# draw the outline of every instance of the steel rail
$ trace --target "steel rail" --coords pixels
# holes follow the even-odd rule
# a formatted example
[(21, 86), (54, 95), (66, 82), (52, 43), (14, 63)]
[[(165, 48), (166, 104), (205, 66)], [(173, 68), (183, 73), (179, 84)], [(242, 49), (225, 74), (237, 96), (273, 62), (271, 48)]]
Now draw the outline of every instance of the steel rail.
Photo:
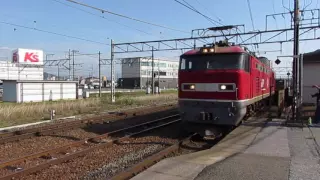
[(147, 158), (141, 162), (135, 165), (127, 170), (123, 172), (121, 172), (112, 177), (111, 180), (125, 180), (129, 179), (133, 177), (139, 173), (143, 171), (149, 167), (153, 165), (162, 159), (165, 158), (172, 153), (176, 152), (181, 148), (182, 144), (186, 143), (191, 141), (191, 138), (195, 135), (192, 135), (185, 139), (180, 141), (177, 143)]
[[(0, 169), (17, 163), (23, 162), (27, 160), (38, 158), (46, 155), (50, 157), (52, 156), (49, 154), (55, 154), (66, 151), (69, 147), (75, 147), (89, 144), (89, 142), (93, 142), (93, 147), (88, 147), (82, 150), (60, 157), (56, 159), (52, 159), (50, 160), (35, 166), (1, 177), (0, 176), (0, 180), (5, 180), (20, 177), (31, 173), (36, 172), (51, 166), (52, 165), (58, 164), (77, 157), (84, 155), (89, 152), (91, 152), (97, 149), (110, 146), (115, 143), (122, 141), (134, 136), (150, 131), (157, 129), (174, 124), (181, 121), (178, 115), (172, 115), (167, 117), (140, 124), (117, 130), (101, 135), (91, 138), (83, 140), (64, 146), (49, 150), (29, 155), (19, 158), (7, 161), (0, 164)], [(105, 139), (112, 135), (123, 132), (133, 129), (146, 126), (147, 125), (156, 125), (136, 132), (132, 133), (119, 138), (112, 139), (108, 142), (99, 141), (99, 144), (96, 144), (97, 140)], [(164, 121), (170, 121), (165, 123), (157, 124)]]
[(126, 112), (120, 112), (113, 114), (102, 115), (94, 117), (81, 120), (76, 120), (65, 122), (61, 122), (40, 127), (37, 127), (19, 130), (4, 133), (0, 133), (0, 145), (9, 142), (16, 141), (28, 138), (31, 138), (35, 136), (40, 136), (49, 135), (54, 133), (77, 128), (85, 127), (91, 124), (95, 124), (102, 123), (106, 121), (110, 121), (112, 122), (129, 118), (155, 113), (159, 112), (163, 110), (168, 110), (168, 108), (172, 107), (172, 104), (162, 105), (157, 107), (139, 108), (131, 109)]

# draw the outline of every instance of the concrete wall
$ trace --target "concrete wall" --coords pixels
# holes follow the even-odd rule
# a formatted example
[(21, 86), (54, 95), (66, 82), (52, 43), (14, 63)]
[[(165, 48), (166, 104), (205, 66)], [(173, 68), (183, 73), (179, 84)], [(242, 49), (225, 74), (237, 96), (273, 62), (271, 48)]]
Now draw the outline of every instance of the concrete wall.
[(311, 86), (316, 85), (320, 85), (320, 64), (319, 62), (317, 63), (305, 63), (303, 67), (303, 103), (308, 103), (306, 104), (312, 103), (316, 103), (316, 99), (311, 97), (311, 95), (317, 93), (317, 90)]
[[(151, 87), (152, 78), (151, 77), (147, 78), (140, 77), (142, 78), (137, 77), (135, 78), (120, 78), (119, 81), (119, 87), (122, 88), (134, 88), (135, 86), (134, 87), (135, 83), (137, 86), (135, 87), (140, 88), (145, 88), (148, 81)], [(160, 88), (163, 89), (172, 88), (176, 88), (178, 83), (178, 79), (176, 78), (160, 78)], [(154, 78), (155, 84), (156, 87), (158, 84), (158, 78)], [(123, 80), (121, 85), (121, 79)]]
[[(55, 81), (50, 82), (46, 81), (36, 81), (30, 82), (18, 81), (4, 81), (3, 101), (10, 102), (15, 102), (19, 103), (26, 102), (35, 102), (60, 100), (77, 99), (77, 83), (68, 81), (63, 82)], [(16, 94), (16, 97), (15, 97), (11, 94)]]

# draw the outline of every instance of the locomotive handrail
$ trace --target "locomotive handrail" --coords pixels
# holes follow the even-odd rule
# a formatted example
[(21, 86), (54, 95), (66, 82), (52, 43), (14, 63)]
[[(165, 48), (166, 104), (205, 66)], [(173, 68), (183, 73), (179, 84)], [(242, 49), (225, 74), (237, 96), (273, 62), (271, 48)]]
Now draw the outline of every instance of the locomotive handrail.
[(238, 100), (238, 88), (235, 89), (236, 95), (236, 100)]

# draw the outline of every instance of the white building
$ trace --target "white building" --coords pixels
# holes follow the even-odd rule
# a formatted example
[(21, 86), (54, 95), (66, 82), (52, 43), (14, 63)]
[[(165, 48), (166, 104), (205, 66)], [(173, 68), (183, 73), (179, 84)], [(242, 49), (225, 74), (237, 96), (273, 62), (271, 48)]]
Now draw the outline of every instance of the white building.
[(43, 80), (43, 71), (44, 73), (43, 64), (43, 50), (23, 49), (19, 48), (12, 51), (12, 57), (9, 59), (13, 60), (10, 62), (4, 61), (0, 61), (0, 80)]
[(43, 65), (35, 65), (19, 64), (6, 61), (0, 61), (0, 80), (43, 80), (43, 71), (44, 73)]
[[(122, 78), (119, 79), (119, 87), (126, 88), (143, 88), (152, 83), (152, 59), (148, 58), (136, 57), (134, 58), (126, 58), (122, 60)], [(155, 79), (154, 77), (155, 86), (158, 86), (160, 80), (160, 88), (176, 88), (178, 83), (178, 73), (179, 61), (172, 61), (160, 59), (154, 59), (154, 71)], [(160, 74), (160, 76), (157, 75)]]
[(18, 103), (31, 102), (52, 101), (61, 100), (67, 100), (78, 99), (78, 85), (77, 87), (78, 82), (74, 81), (49, 81), (37, 80), (33, 81), (29, 80), (3, 80), (3, 99), (1, 99), (5, 102), (14, 102)]

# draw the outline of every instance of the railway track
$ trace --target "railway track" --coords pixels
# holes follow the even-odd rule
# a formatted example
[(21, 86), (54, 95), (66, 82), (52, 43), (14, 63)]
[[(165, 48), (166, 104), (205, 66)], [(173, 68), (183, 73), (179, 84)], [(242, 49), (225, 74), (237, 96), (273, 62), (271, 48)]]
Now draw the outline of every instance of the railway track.
[(17, 141), (38, 136), (42, 136), (54, 134), (54, 133), (73, 129), (85, 127), (89, 125), (101, 123), (108, 123), (129, 118), (140, 116), (163, 111), (175, 107), (175, 105), (171, 104), (166, 104), (159, 106), (153, 106), (146, 108), (138, 108), (132, 109), (122, 112), (111, 112), (107, 114), (81, 120), (76, 120), (72, 121), (62, 122), (53, 123), (48, 125), (37, 127), (28, 128), (19, 130), (15, 130), (10, 132), (0, 133), (0, 144), (2, 144), (10, 142)]
[(149, 167), (153, 165), (162, 159), (163, 159), (169, 156), (173, 153), (177, 153), (181, 148), (183, 144), (190, 143), (193, 136), (194, 137), (196, 135), (192, 135), (167, 148), (147, 158), (141, 162), (126, 170), (112, 177), (111, 180), (125, 180), (129, 179), (133, 177), (139, 173), (143, 171)]
[[(123, 157), (131, 153), (130, 146), (140, 144), (146, 144), (138, 151), (142, 150), (141, 154), (144, 154), (144, 148), (149, 149), (150, 145), (157, 144), (157, 140), (145, 141), (145, 142), (134, 140), (133, 136), (138, 136), (142, 133), (147, 132), (148, 135), (143, 135), (142, 137), (148, 136), (152, 137), (159, 136), (153, 133), (148, 132), (166, 126), (172, 125), (171, 120), (179, 122), (178, 114), (170, 117), (160, 119), (121, 129), (87, 139), (80, 140), (74, 143), (67, 144), (67, 145), (43, 151), (3, 162), (0, 161), (0, 179), (10, 179), (18, 177), (23, 177), (23, 179), (52, 179), (56, 177), (56, 173), (61, 174), (70, 174), (68, 173), (78, 174), (75, 176), (68, 176), (68, 178), (75, 178), (86, 176), (84, 179), (101, 179), (91, 175), (95, 173), (96, 169), (111, 163), (112, 164), (116, 161), (122, 162)], [(166, 145), (159, 147), (154, 151), (133, 162), (129, 163), (123, 168), (113, 168), (113, 174), (108, 174), (108, 178), (112, 177), (115, 179), (127, 179), (127, 177), (131, 177), (165, 157), (179, 154), (179, 150), (183, 149), (183, 145), (189, 147), (190, 137), (177, 143), (173, 143), (177, 141), (171, 141), (164, 140)], [(170, 130), (171, 129), (176, 131), (181, 125), (177, 124), (176, 125), (161, 129), (162, 132), (169, 134)], [(89, 165), (96, 162), (91, 158), (97, 158), (104, 159), (102, 164)], [(87, 176), (83, 174), (83, 171), (93, 173)], [(190, 151), (204, 150), (200, 148), (195, 148)], [(166, 136), (161, 137), (159, 143), (163, 144), (162, 138), (168, 137)], [(122, 151), (123, 148), (128, 150), (126, 153), (117, 151)], [(66, 170), (64, 168), (69, 166), (73, 167)], [(89, 152), (97, 151), (94, 155)], [(169, 148), (163, 150), (164, 146)], [(60, 174), (60, 178), (67, 178), (62, 176)], [(102, 179), (106, 179), (102, 174)], [(136, 164), (137, 162), (141, 162), (141, 164)], [(78, 169), (79, 166), (85, 166)], [(99, 174), (107, 173), (105, 171)], [(169, 147), (170, 144), (175, 144)], [(117, 169), (115, 173), (114, 169)]]
[(173, 115), (171, 116), (147, 122), (121, 129), (106, 133), (106, 134), (99, 135), (89, 139), (80, 140), (80, 141), (63, 146), (40, 152), (14, 159), (4, 162), (0, 163), (0, 172), (1, 176), (0, 179), (3, 180), (21, 177), (36, 172), (40, 171), (53, 165), (56, 165), (86, 154), (95, 150), (106, 147), (111, 146), (116, 143), (124, 141), (134, 136), (138, 135), (157, 129), (167, 126), (171, 125), (180, 121), (179, 115)]
[[(234, 130), (232, 129), (227, 131), (223, 131), (221, 128), (220, 135), (215, 137), (216, 138), (210, 139), (203, 138), (200, 142), (196, 135), (198, 134), (194, 134), (176, 143), (149, 157), (145, 159), (139, 163), (113, 176), (110, 180), (127, 180), (133, 177), (165, 158), (178, 155), (190, 153), (210, 148), (216, 144), (223, 139), (225, 135)], [(269, 121), (270, 114), (266, 113), (264, 108), (260, 111), (258, 111), (251, 116), (247, 118), (245, 123), (265, 123)], [(253, 121), (253, 119), (259, 117), (264, 117), (269, 119), (261, 121)], [(243, 132), (236, 136), (248, 136)], [(197, 138), (197, 142), (193, 141), (194, 138)]]

